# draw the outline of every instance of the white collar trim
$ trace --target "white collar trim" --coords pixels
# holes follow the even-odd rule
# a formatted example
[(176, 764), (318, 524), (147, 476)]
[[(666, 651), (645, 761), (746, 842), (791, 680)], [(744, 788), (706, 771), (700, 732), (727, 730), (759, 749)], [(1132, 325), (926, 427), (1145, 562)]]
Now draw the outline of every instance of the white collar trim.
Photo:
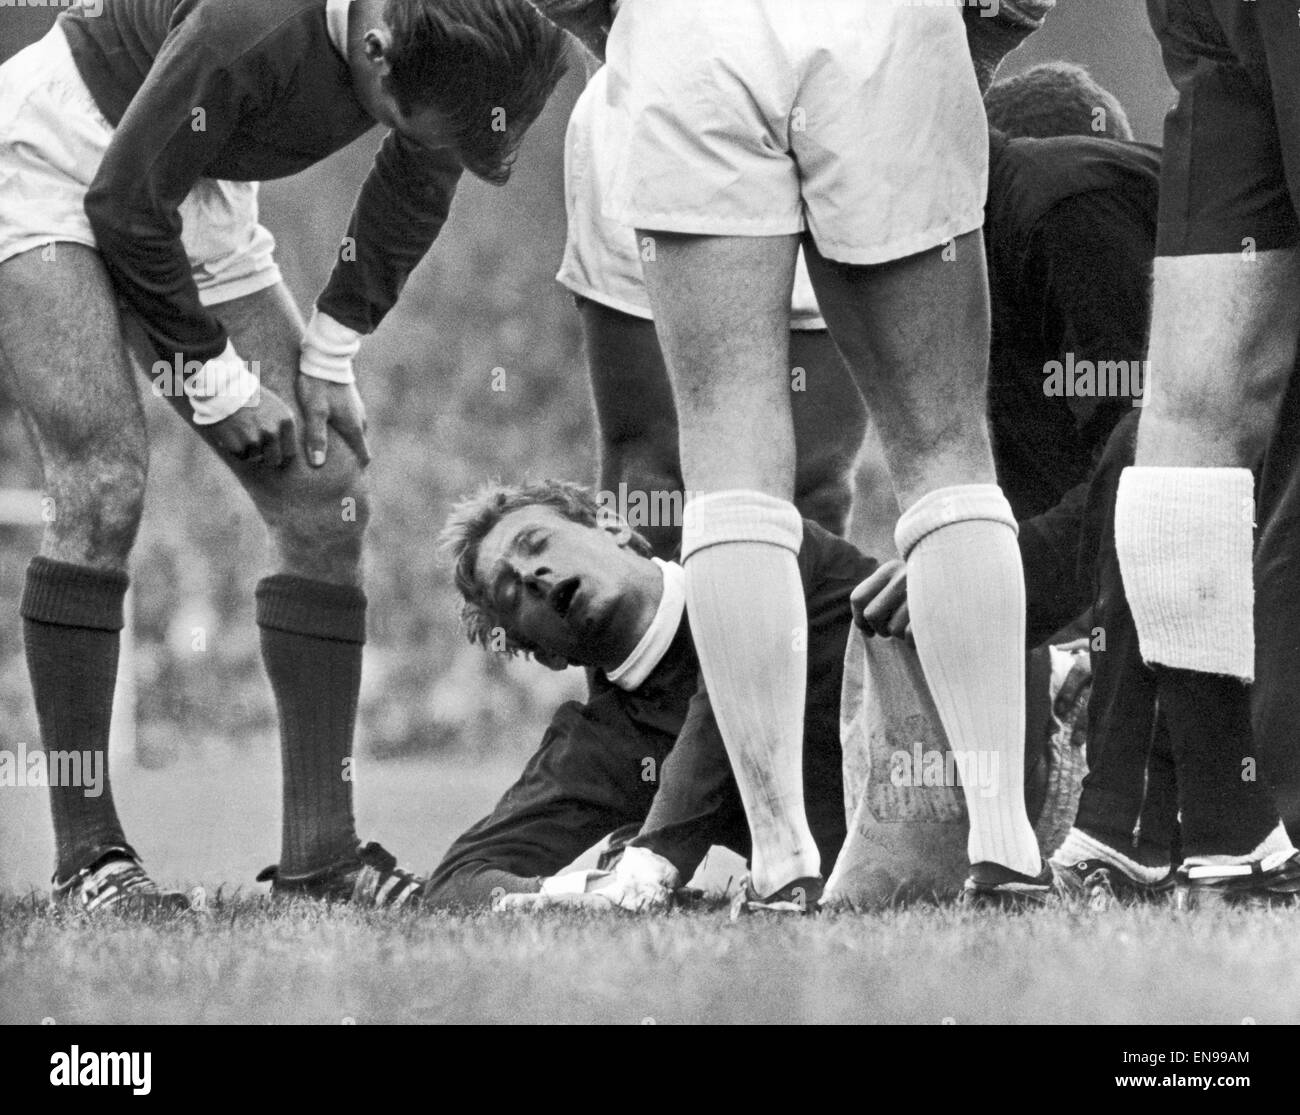
[(326, 16), (327, 28), (330, 39), (335, 48), (346, 61), (348, 57), (348, 14), (353, 0), (327, 0), (326, 7)]
[(663, 589), (658, 608), (645, 634), (625, 661), (615, 669), (606, 673), (607, 680), (628, 692), (639, 688), (663, 659), (675, 638), (680, 627), (686, 606), (685, 572), (683, 566), (653, 558), (663, 577)]

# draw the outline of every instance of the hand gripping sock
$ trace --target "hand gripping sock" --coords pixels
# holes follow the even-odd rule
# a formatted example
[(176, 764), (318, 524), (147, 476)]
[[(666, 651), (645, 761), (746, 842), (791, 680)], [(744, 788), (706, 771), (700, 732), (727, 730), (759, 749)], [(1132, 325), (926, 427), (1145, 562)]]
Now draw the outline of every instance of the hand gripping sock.
[(695, 497), (686, 506), (683, 528), (683, 554), (691, 630), (704, 679), (745, 807), (752, 840), (751, 886), (764, 897), (799, 878), (819, 875), (820, 856), (806, 818), (803, 788), (803, 721), (807, 679), (806, 606), (797, 559), (803, 536), (802, 519), (792, 503), (756, 491), (730, 490)]
[(908, 597), (918, 655), (961, 775), (970, 821), (968, 852), (971, 863), (992, 862), (1032, 877), (1042, 869), (1039, 849), (1024, 801), (1025, 590), (1014, 515), (998, 485), (963, 485), (930, 491), (902, 515), (896, 529), (896, 545), (907, 561)]

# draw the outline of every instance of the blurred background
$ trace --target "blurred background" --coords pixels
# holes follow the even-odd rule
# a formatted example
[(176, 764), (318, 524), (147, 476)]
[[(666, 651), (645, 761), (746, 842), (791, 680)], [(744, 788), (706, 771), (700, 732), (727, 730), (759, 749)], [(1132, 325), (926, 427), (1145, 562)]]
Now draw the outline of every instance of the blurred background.
[[(362, 818), (382, 818), (393, 804), (374, 789), (401, 796), (408, 824), (420, 827), (420, 854), (435, 855), (455, 831), (489, 806), (536, 743), (555, 704), (585, 690), (579, 671), (562, 674), (484, 654), (458, 636), (450, 581), (435, 559), (433, 541), (452, 501), (487, 479), (553, 476), (594, 480), (594, 427), (575, 314), (569, 298), (553, 280), (563, 248), (562, 139), (569, 109), (581, 88), (583, 67), (576, 57), (568, 78), (526, 140), (512, 181), (500, 190), (466, 178), (442, 237), (411, 280), (402, 302), (364, 348), (359, 374), (370, 421), (374, 514), (368, 554), (369, 633), (357, 745), (363, 768), (375, 774), (361, 801)], [(276, 744), (272, 698), (260, 664), (251, 590), (269, 561), (263, 529), (237, 484), (161, 400), (148, 399), (153, 452), (147, 513), (133, 565), (139, 726), (133, 756), (115, 756), (115, 780), (125, 815), (131, 800), (156, 801), (161, 787), (192, 787), (187, 828), (226, 824), (228, 813), (202, 795), (234, 761), (253, 773), (229, 792), (274, 825)], [(1045, 28), (1007, 62), (1006, 73), (1052, 57), (1082, 62), (1124, 102), (1140, 139), (1158, 143), (1161, 119), (1172, 99), (1142, 5), (1126, 0), (1063, 0)], [(279, 240), (278, 256), (289, 285), (305, 311), (323, 285), (379, 137), (375, 134), (297, 178), (264, 186), (261, 217)], [(0, 749), (34, 744), (37, 736), (16, 610), (26, 564), (40, 543), (36, 527), (0, 527)], [(0, 887), (34, 885), (48, 872), (49, 836), (42, 791), (0, 795)], [(871, 553), (891, 553), (894, 510), (873, 442), (861, 461), (854, 537)], [(10, 401), (0, 392), (0, 489), (40, 488), (40, 470)], [(58, 12), (45, 8), (0, 7), (0, 62), (45, 33)], [(415, 773), (412, 761), (435, 756), (449, 773), (431, 780)], [(497, 368), (505, 370), (506, 391), (491, 390)], [(177, 765), (205, 776), (178, 780)], [(205, 650), (194, 650), (197, 629), (205, 633)], [(437, 783), (437, 801), (420, 787)]]

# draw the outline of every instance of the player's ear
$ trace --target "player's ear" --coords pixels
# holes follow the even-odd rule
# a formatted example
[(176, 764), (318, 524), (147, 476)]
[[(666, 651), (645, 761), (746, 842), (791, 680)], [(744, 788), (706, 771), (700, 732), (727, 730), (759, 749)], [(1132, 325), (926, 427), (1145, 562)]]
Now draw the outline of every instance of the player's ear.
[(366, 57), (369, 62), (382, 68), (382, 72), (385, 76), (390, 68), (387, 59), (392, 43), (392, 35), (386, 26), (368, 30), (365, 34), (363, 42)]
[(597, 516), (596, 527), (605, 532), (621, 547), (625, 547), (630, 543), (632, 536), (632, 529), (623, 517), (611, 510), (602, 507)]

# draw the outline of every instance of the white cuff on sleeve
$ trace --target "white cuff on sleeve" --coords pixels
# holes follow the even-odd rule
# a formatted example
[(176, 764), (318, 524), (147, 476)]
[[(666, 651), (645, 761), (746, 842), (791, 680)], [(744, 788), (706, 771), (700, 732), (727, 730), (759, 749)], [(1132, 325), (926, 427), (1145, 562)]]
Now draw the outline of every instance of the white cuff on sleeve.
[(300, 371), (303, 375), (337, 384), (351, 384), (356, 381), (352, 363), (361, 346), (362, 334), (344, 325), (316, 308), (313, 314), (302, 340)]
[(191, 403), (195, 425), (210, 426), (223, 420), (245, 406), (256, 405), (260, 395), (260, 381), (234, 349), (233, 342), (228, 341), (226, 348), (221, 355), (205, 362), (199, 372), (185, 379), (184, 390)]

